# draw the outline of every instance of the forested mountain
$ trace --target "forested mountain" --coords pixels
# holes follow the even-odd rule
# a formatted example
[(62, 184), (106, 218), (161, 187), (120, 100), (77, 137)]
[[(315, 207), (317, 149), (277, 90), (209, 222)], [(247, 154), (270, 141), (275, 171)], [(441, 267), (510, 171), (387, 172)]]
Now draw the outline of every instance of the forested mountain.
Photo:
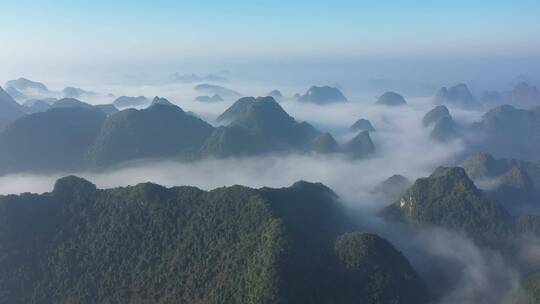
[(319, 132), (309, 124), (305, 122), (299, 123), (285, 112), (277, 102), (271, 97), (259, 97), (257, 98), (243, 98), (237, 101), (217, 119), (224, 120), (232, 120), (227, 126), (216, 129), (204, 145), (201, 151), (202, 155), (220, 156), (245, 155), (284, 151), (303, 151), (308, 149), (312, 141), (318, 136)]
[(105, 119), (104, 113), (98, 109), (78, 107), (67, 107), (54, 109), (24, 116), (9, 125), (0, 135), (0, 173), (27, 171), (52, 171), (76, 169), (80, 167), (83, 156), (96, 137)]
[(440, 167), (433, 172), (430, 177), (417, 179), (411, 188), (398, 201), (382, 210), (381, 215), (388, 220), (401, 222), (417, 226), (438, 226), (463, 233), (480, 243), (495, 246), (499, 246), (510, 240), (513, 236), (530, 234), (535, 235), (540, 235), (540, 216), (516, 217), (512, 216), (500, 205), (493, 201), (481, 190), (477, 188), (473, 182), (467, 175), (464, 169), (459, 167)]
[(425, 303), (427, 298), (423, 283), (404, 256), (385, 240), (373, 234), (353, 232), (355, 228), (344, 214), (334, 193), (323, 185), (299, 182), (288, 188), (275, 189), (265, 188), (256, 190), (240, 186), (219, 188), (208, 192), (191, 187), (166, 188), (150, 183), (130, 187), (102, 190), (85, 180), (73, 176), (58, 180), (52, 193), (0, 196), (0, 301), (7, 303), (322, 303)]
[(213, 130), (211, 125), (185, 112), (177, 106), (167, 104), (163, 101), (159, 100), (144, 110), (128, 109), (109, 116), (105, 121), (94, 142), (86, 155), (86, 165), (92, 168), (98, 167), (104, 167), (130, 160), (145, 158), (179, 158), (194, 155), (201, 147)]

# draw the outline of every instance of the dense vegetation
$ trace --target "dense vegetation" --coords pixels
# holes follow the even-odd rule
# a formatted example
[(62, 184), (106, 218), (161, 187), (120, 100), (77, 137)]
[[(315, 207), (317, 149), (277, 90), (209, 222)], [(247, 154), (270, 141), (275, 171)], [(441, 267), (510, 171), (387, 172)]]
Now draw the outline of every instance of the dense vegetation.
[(125, 161), (144, 158), (177, 157), (192, 155), (197, 152), (213, 130), (212, 126), (205, 122), (186, 113), (177, 106), (156, 103), (145, 109), (141, 110), (131, 109), (125, 110), (110, 116), (104, 123), (94, 143), (86, 155), (86, 163), (91, 167), (102, 167)]
[(52, 109), (48, 111), (25, 116), (10, 124), (7, 129), (0, 133), (0, 173), (15, 171), (54, 170), (67, 170), (79, 167), (82, 162), (84, 155), (96, 137), (105, 119), (105, 114), (101, 111), (93, 108), (88, 109), (80, 107), (69, 107)]
[(417, 179), (413, 186), (402, 196), (400, 200), (385, 208), (380, 215), (389, 220), (398, 221), (420, 226), (427, 226), (432, 225), (446, 228), (464, 233), (480, 243), (489, 245), (500, 244), (516, 235), (534, 234), (539, 236), (540, 228), (540, 217), (536, 216), (518, 217), (513, 217), (501, 206), (492, 200), (483, 192), (476, 187), (463, 168), (458, 167), (446, 168), (441, 167), (434, 171), (430, 177)]
[(191, 187), (166, 188), (153, 184), (142, 184), (132, 187), (100, 190), (88, 181), (75, 177), (67, 177), (57, 181), (52, 193), (0, 196), (0, 302), (7, 303), (289, 303), (422, 303), (426, 300), (423, 284), (405, 258), (386, 241), (374, 235), (360, 233), (342, 234), (354, 228), (346, 219), (332, 191), (320, 184), (300, 182), (288, 188), (276, 189), (264, 188), (257, 190), (239, 186), (218, 189), (208, 192)]
[(311, 142), (316, 138), (319, 133), (316, 129), (306, 122), (299, 123), (284, 111), (282, 107), (271, 97), (261, 97), (257, 98), (242, 98), (235, 103), (218, 118), (224, 121), (231, 121), (228, 126), (216, 129), (207, 141), (201, 150), (201, 155), (222, 156), (257, 154), (280, 151), (302, 151), (309, 150)]

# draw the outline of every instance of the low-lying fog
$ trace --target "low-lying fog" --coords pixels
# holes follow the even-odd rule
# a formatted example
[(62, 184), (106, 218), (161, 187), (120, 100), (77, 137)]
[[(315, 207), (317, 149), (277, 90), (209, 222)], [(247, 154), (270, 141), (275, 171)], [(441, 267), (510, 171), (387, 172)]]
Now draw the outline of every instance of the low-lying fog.
[[(368, 118), (377, 131), (370, 134), (376, 147), (376, 154), (367, 160), (351, 161), (341, 156), (305, 155), (273, 155), (243, 158), (219, 159), (209, 159), (188, 163), (172, 161), (137, 161), (118, 168), (99, 173), (79, 172), (60, 172), (49, 174), (15, 174), (0, 177), (0, 194), (50, 191), (56, 179), (67, 174), (75, 174), (86, 178), (103, 188), (131, 185), (148, 181), (168, 186), (191, 185), (206, 189), (237, 184), (253, 187), (269, 186), (274, 187), (287, 186), (299, 180), (304, 180), (323, 183), (335, 190), (347, 204), (364, 206), (370, 210), (381, 208), (380, 204), (370, 191), (375, 185), (394, 174), (402, 174), (413, 180), (418, 177), (428, 175), (435, 167), (446, 164), (450, 164), (463, 147), (459, 140), (445, 144), (435, 142), (429, 139), (429, 129), (423, 128), (421, 122), (423, 115), (433, 107), (428, 98), (407, 98), (408, 106), (395, 108), (373, 105), (375, 97), (349, 97), (350, 103), (320, 106), (289, 101), (280, 102), (284, 109), (299, 121), (307, 121), (320, 130), (331, 132), (338, 141), (344, 142), (355, 135), (348, 129), (358, 118)], [(157, 95), (164, 96), (187, 111), (191, 111), (211, 122), (230, 105), (232, 101), (212, 103), (193, 102), (191, 98), (179, 98), (184, 94), (193, 90), (166, 90), (161, 86), (150, 92), (152, 87), (142, 88), (131, 95), (143, 94), (149, 96)], [(451, 109), (452, 113), (457, 121), (468, 122), (477, 119), (481, 113)], [(254, 91), (265, 92), (263, 88), (250, 88)]]
[[(464, 147), (459, 140), (444, 144), (429, 140), (429, 129), (423, 128), (421, 122), (423, 115), (433, 107), (429, 98), (406, 97), (409, 106), (392, 108), (374, 105), (375, 96), (355, 96), (345, 91), (350, 103), (325, 106), (303, 104), (286, 100), (280, 103), (288, 113), (299, 121), (307, 121), (322, 131), (329, 131), (342, 143), (355, 135), (348, 129), (359, 118), (369, 119), (377, 131), (371, 133), (377, 151), (371, 158), (357, 161), (351, 161), (341, 156), (305, 155), (271, 155), (255, 157), (222, 159), (208, 159), (187, 163), (175, 161), (160, 161), (142, 160), (103, 172), (60, 172), (49, 174), (14, 174), (0, 177), (0, 194), (28, 192), (46, 192), (51, 190), (56, 179), (67, 174), (73, 174), (86, 178), (101, 188), (132, 185), (143, 182), (151, 182), (167, 186), (190, 185), (209, 190), (218, 187), (238, 184), (254, 187), (279, 187), (288, 186), (299, 180), (321, 182), (333, 189), (341, 198), (344, 203), (360, 211), (367, 229), (372, 230), (391, 240), (409, 259), (430, 284), (447, 286), (450, 291), (441, 298), (440, 303), (490, 303), (504, 299), (515, 299), (519, 294), (519, 276), (514, 268), (506, 264), (498, 252), (478, 248), (469, 240), (442, 229), (416, 231), (384, 224), (377, 218), (372, 216), (384, 206), (383, 199), (372, 192), (374, 186), (394, 174), (402, 174), (412, 181), (416, 178), (429, 175), (437, 166), (452, 164)], [(234, 101), (204, 103), (192, 101), (198, 94), (191, 89), (192, 85), (183, 84), (124, 88), (118, 87), (89, 88), (96, 91), (133, 96), (144, 95), (150, 97), (157, 95), (165, 97), (187, 111), (192, 111), (210, 123)], [(455, 120), (462, 123), (469, 123), (479, 119), (483, 112), (467, 111), (449, 108)], [(225, 85), (246, 95), (262, 95), (274, 88), (262, 87), (246, 87)], [(523, 260), (530, 260), (540, 249), (538, 239), (523, 246)], [(307, 88), (279, 88), (287, 97)], [(112, 101), (98, 98), (86, 100), (92, 103), (101, 103)]]

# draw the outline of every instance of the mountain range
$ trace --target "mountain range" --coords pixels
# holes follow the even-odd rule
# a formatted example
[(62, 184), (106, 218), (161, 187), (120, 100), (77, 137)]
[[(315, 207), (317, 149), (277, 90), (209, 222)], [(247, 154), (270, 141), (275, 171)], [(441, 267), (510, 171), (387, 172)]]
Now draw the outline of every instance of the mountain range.
[[(241, 98), (220, 116), (221, 120), (231, 120), (227, 125), (216, 128), (173, 104), (166, 99), (156, 97), (148, 108), (139, 110), (131, 109), (119, 111), (112, 105), (91, 105), (75, 99), (64, 98), (55, 102), (50, 106), (43, 105), (43, 112), (32, 113), (22, 117), (0, 134), (0, 172), (5, 173), (21, 171), (100, 169), (130, 161), (144, 159), (175, 159), (190, 160), (207, 157), (225, 157), (274, 153), (344, 153), (355, 159), (364, 158), (374, 152), (375, 148), (368, 133), (362, 132), (341, 147), (330, 134), (322, 134), (307, 122), (298, 122), (284, 111), (282, 107), (271, 97)], [(56, 147), (43, 147), (45, 153), (30, 154), (41, 149), (40, 146), (57, 145)], [(69, 156), (63, 157), (61, 150), (70, 151)], [(81, 124), (69, 126), (75, 123), (74, 119), (81, 119)], [(60, 109), (79, 109), (72, 111), (54, 111)], [(17, 154), (17, 149), (23, 149), (28, 152)], [(82, 136), (79, 140), (73, 136), (78, 134)], [(106, 115), (97, 115), (96, 111)], [(36, 134), (40, 136), (39, 140), (35, 138)]]
[(540, 236), (540, 216), (512, 216), (503, 206), (492, 200), (481, 190), (477, 188), (464, 169), (460, 167), (439, 167), (428, 178), (418, 178), (409, 190), (397, 201), (381, 211), (381, 216), (390, 221), (395, 221), (421, 227), (437, 226), (456, 231), (471, 238), (480, 244), (498, 247), (508, 245), (518, 235), (535, 235)]
[(335, 194), (322, 184), (298, 182), (290, 187), (275, 189), (268, 188), (254, 189), (241, 186), (226, 187), (205, 191), (192, 187), (167, 188), (149, 183), (127, 187), (103, 190), (81, 178), (70, 176), (58, 180), (51, 193), (0, 196), (0, 298), (10, 303), (103, 303), (122, 302), (145, 303), (333, 303), (427, 303), (428, 297), (422, 280), (403, 255), (384, 239), (374, 234), (358, 232), (343, 211)]

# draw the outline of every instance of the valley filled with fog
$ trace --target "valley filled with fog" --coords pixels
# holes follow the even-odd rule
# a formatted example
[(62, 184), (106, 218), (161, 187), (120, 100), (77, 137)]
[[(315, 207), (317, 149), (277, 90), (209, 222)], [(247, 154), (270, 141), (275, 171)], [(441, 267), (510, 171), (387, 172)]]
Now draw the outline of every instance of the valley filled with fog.
[[(540, 117), (527, 112), (540, 96), (537, 88), (522, 81), (508, 92), (473, 95), (464, 84), (442, 89), (427, 96), (402, 96), (393, 92), (371, 96), (331, 86), (306, 86), (274, 87), (224, 80), (216, 76), (201, 76), (186, 74), (164, 84), (140, 85), (95, 85), (87, 88), (45, 89), (26, 79), (6, 83), (7, 92), (19, 92), (11, 101), (5, 94), (3, 102), (14, 104), (15, 100), (31, 112), (5, 125), (0, 140), (31, 149), (29, 157), (20, 151), (0, 153), (3, 173), (0, 177), (0, 194), (47, 193), (57, 188), (57, 181), (70, 174), (83, 178), (103, 189), (133, 186), (148, 182), (168, 187), (192, 186), (205, 190), (241, 185), (253, 188), (286, 188), (299, 181), (321, 183), (333, 190), (350, 219), (363, 231), (375, 233), (387, 239), (403, 253), (424, 280), (431, 296), (438, 303), (511, 303), (526, 297), (521, 284), (529, 269), (540, 267), (540, 239), (533, 233), (525, 233), (499, 247), (470, 232), (464, 233), (445, 224), (413, 225), (409, 226), (385, 220), (387, 211), (399, 203), (402, 209), (413, 194), (421, 177), (437, 178), (436, 168), (463, 166), (475, 183), (513, 216), (536, 215), (540, 209), (537, 204), (540, 166), (534, 157), (538, 144), (528, 145), (529, 138), (514, 134), (507, 138), (503, 129), (514, 123), (519, 130), (528, 130), (533, 124), (532, 136), (539, 136)], [(79, 152), (82, 158), (66, 165), (46, 148), (42, 151), (30, 141), (25, 143), (24, 133), (40, 132), (40, 137), (50, 136), (40, 118), (77, 108), (104, 111), (97, 126), (98, 134), (89, 138), (91, 147)], [(167, 147), (200, 128), (207, 132), (196, 146), (178, 154)], [(141, 152), (128, 157), (129, 152), (103, 154), (107, 148), (123, 138), (113, 136), (119, 127), (133, 139), (125, 145)], [(168, 111), (178, 112), (176, 119), (189, 120), (192, 125), (167, 127), (171, 122), (165, 116)], [(469, 183), (458, 172), (449, 171), (442, 176), (459, 183)], [(143, 146), (151, 145), (152, 138), (159, 138), (160, 150), (144, 152)], [(290, 141), (287, 133), (296, 132), (298, 127), (311, 131)], [(252, 134), (245, 138), (232, 131), (238, 125)], [(27, 166), (25, 156), (33, 160), (43, 158), (45, 162)], [(291, 125), (281, 133), (271, 133), (281, 124)], [(523, 127), (515, 111), (530, 119)], [(507, 109), (501, 105), (515, 101), (516, 108)], [(508, 196), (520, 195), (520, 202), (508, 201)], [(515, 143), (518, 154), (504, 145)], [(509, 160), (517, 155), (526, 155), (523, 160)], [(456, 184), (455, 191), (469, 191)], [(43, 108), (35, 107), (41, 99)], [(218, 136), (217, 142), (210, 141), (213, 136)], [(225, 137), (220, 132), (230, 132)]]

